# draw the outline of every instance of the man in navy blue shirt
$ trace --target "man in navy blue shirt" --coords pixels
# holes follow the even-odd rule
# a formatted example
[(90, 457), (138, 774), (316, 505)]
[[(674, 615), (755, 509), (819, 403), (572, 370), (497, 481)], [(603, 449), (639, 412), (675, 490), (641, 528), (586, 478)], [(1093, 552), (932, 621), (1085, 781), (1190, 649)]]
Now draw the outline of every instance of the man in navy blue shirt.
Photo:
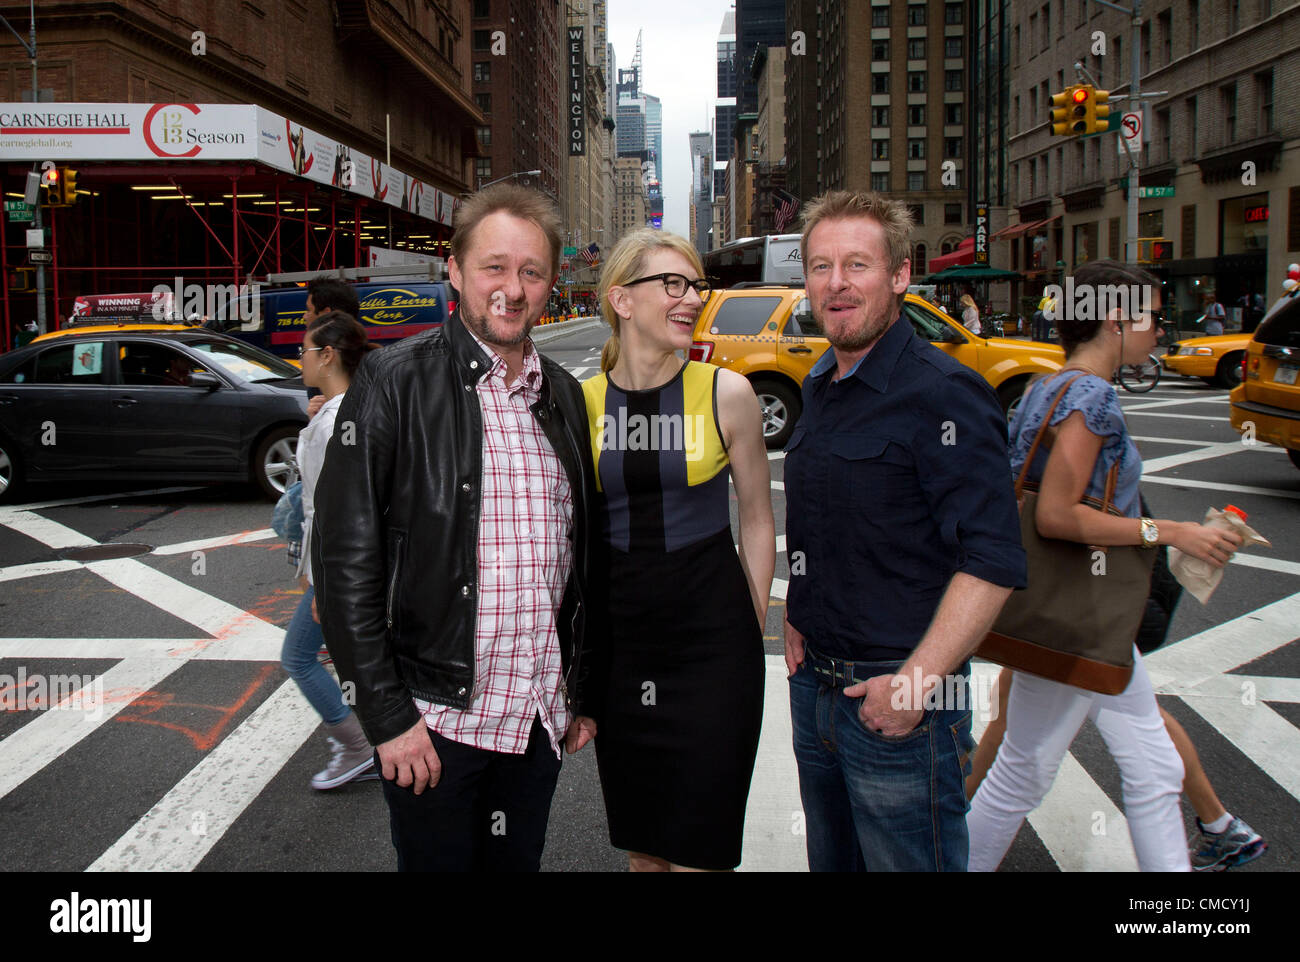
[(980, 376), (914, 334), (902, 308), (910, 273), (911, 216), (904, 204), (872, 194), (835, 190), (812, 202), (805, 211), (802, 251), (811, 309), (832, 345), (804, 381), (802, 416), (786, 448), (787, 547), (791, 568), (785, 628), (795, 746), (811, 870), (966, 870), (968, 848), (964, 783), (972, 747), (968, 657), (986, 634), (1011, 590), (1026, 584), (1025, 560), (1010, 477), (1004, 417), (993, 391)]

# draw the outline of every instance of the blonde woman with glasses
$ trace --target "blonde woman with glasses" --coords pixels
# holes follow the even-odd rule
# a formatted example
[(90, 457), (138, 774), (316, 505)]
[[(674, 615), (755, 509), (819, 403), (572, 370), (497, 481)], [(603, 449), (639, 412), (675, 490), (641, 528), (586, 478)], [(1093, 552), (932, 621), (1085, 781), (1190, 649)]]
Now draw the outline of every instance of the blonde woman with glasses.
[[(765, 669), (762, 635), (774, 566), (775, 546), (769, 472), (757, 398), (745, 377), (707, 364), (682, 360), (709, 292), (698, 254), (686, 239), (660, 231), (640, 230), (622, 239), (605, 265), (599, 286), (600, 308), (612, 332), (602, 354), (602, 373), (584, 383), (603, 523), (603, 584), (591, 615), (601, 627), (592, 682), (598, 763), (613, 845), (628, 852), (631, 871), (730, 870), (740, 863), (744, 815), (760, 730)], [(738, 510), (738, 540), (731, 531), (729, 480), (734, 483)]]

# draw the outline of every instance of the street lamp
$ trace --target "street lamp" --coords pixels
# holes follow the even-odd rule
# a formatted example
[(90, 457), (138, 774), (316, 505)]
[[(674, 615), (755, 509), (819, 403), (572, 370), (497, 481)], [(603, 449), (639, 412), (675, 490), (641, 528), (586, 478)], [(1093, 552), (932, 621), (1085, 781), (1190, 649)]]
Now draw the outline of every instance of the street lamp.
[(477, 189), (479, 190), (491, 185), (518, 177), (529, 176), (540, 176), (542, 172), (539, 168), (538, 170), (534, 170), (519, 172), (515, 172), (488, 182), (487, 184), (482, 183), (480, 177)]

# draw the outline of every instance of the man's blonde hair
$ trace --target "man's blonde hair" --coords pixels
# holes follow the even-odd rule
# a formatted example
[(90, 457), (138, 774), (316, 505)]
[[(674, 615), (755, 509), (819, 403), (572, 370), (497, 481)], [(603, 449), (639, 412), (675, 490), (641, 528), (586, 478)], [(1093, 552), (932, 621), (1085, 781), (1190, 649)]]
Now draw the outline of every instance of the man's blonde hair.
[(611, 329), (611, 334), (602, 350), (601, 359), (601, 370), (606, 373), (617, 363), (619, 352), (619, 326), (621, 319), (611, 304), (608, 296), (610, 289), (636, 279), (643, 273), (647, 257), (656, 250), (669, 249), (681, 255), (688, 261), (699, 276), (703, 276), (703, 267), (699, 254), (687, 239), (669, 232), (645, 228), (631, 232), (618, 242), (602, 268), (598, 288), (598, 300), (603, 318)]
[(490, 186), (471, 195), (458, 208), (455, 215), (455, 229), (450, 244), (450, 254), (462, 265), (474, 230), (482, 220), (495, 213), (504, 213), (531, 222), (544, 232), (551, 254), (551, 275), (557, 275), (560, 259), (562, 225), (558, 209), (553, 201), (540, 191), (509, 182)]
[(893, 275), (900, 270), (904, 261), (910, 258), (911, 244), (910, 240), (914, 222), (911, 212), (904, 202), (887, 198), (877, 192), (833, 190), (819, 196), (805, 205), (802, 218), (801, 255), (807, 272), (809, 238), (814, 228), (823, 221), (865, 217), (876, 221), (883, 229), (889, 271)]

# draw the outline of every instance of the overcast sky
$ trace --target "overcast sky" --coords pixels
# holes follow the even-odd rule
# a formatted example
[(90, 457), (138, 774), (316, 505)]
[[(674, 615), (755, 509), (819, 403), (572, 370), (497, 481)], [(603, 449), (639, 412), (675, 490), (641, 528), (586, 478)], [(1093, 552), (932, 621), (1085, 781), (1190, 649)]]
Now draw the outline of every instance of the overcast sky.
[(688, 237), (691, 176), (688, 133), (695, 131), (711, 131), (712, 110), (716, 92), (716, 42), (725, 13), (733, 8), (731, 0), (656, 0), (652, 3), (641, 3), (634, 0), (610, 0), (607, 9), (607, 36), (614, 47), (617, 68), (629, 68), (635, 55), (638, 29), (642, 31), (643, 90), (660, 98), (662, 103), (663, 151), (661, 178), (665, 203), (664, 228)]

